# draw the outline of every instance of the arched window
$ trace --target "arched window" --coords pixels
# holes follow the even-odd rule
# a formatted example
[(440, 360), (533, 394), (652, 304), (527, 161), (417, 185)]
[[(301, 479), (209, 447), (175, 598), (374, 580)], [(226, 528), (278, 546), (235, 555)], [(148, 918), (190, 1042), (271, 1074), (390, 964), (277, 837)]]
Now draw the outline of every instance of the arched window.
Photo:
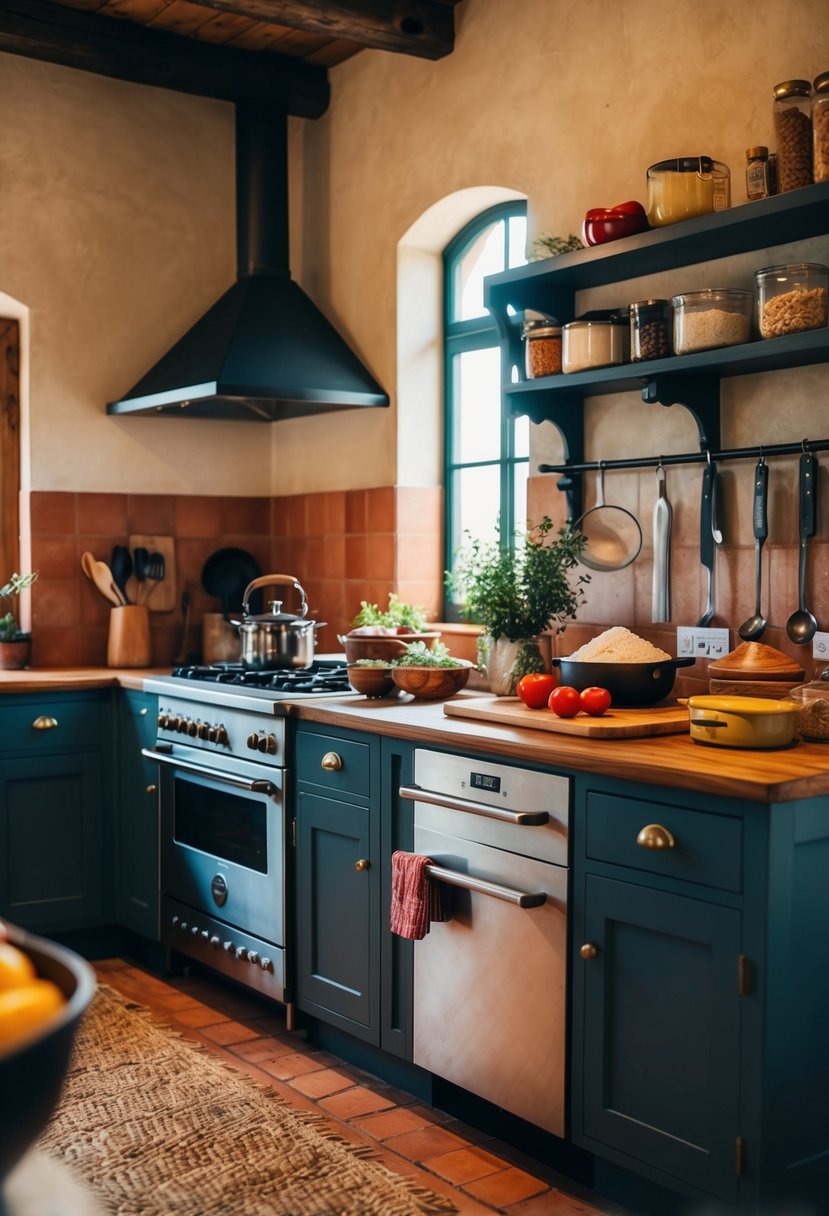
[[(466, 532), (483, 541), (512, 535), (516, 526), (525, 524), (529, 449), (528, 418), (502, 418), (499, 331), (483, 303), (483, 277), (526, 263), (526, 204), (523, 200), (496, 205), (477, 216), (456, 235), (444, 251), (444, 420), (445, 558), (450, 569)], [(446, 620), (458, 620), (458, 607), (447, 600), (445, 610)]]

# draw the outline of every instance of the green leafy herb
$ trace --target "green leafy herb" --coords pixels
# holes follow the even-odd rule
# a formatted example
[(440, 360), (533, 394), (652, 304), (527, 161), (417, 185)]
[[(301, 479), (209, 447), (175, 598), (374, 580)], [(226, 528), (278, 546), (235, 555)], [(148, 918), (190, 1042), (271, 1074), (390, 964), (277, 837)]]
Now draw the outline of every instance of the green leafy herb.
[(529, 261), (536, 261), (559, 255), (566, 252), (578, 250), (584, 248), (582, 240), (572, 232), (567, 238), (543, 234), (534, 241), (528, 256)]
[(420, 641), (408, 644), (404, 653), (392, 661), (391, 665), (405, 667), (411, 666), (439, 668), (456, 668), (464, 666), (461, 662), (451, 657), (445, 644), (437, 641), (433, 648), (429, 649), (425, 642)]
[(371, 604), (364, 600), (360, 602), (360, 610), (354, 619), (352, 627), (357, 628), (363, 626), (380, 626), (390, 628), (404, 627), (416, 632), (423, 632), (425, 625), (425, 609), (400, 601), (395, 593), (390, 593), (388, 607), (385, 611), (380, 609), (377, 604)]
[(9, 581), (0, 590), (0, 602), (6, 609), (5, 615), (0, 616), (0, 641), (10, 641), (22, 636), (27, 636), (21, 630), (13, 609), (13, 599), (19, 595), (21, 591), (30, 586), (38, 578), (38, 571), (23, 575), (14, 573)]

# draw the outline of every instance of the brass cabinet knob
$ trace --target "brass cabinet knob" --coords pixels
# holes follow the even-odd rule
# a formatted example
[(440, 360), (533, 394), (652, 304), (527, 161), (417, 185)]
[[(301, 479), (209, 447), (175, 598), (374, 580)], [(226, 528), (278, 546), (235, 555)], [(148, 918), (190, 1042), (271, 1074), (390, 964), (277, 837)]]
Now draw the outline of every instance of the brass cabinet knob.
[(599, 955), (598, 947), (592, 943), (585, 943), (580, 948), (580, 954), (583, 959), (588, 960), (594, 959)]
[(676, 840), (670, 830), (659, 824), (648, 824), (641, 829), (636, 838), (636, 844), (640, 847), (653, 850), (671, 849), (676, 847)]
[(359, 872), (367, 871), (370, 867), (370, 860), (363, 858), (356, 860), (355, 866), (355, 870)]
[(342, 769), (343, 765), (342, 758), (336, 752), (330, 751), (323, 755), (321, 762), (321, 767), (326, 770), (331, 771), (338, 771)]
[(151, 797), (156, 796), (157, 790), (157, 785), (153, 784), (146, 785), (145, 794)]
[(40, 715), (32, 722), (32, 729), (40, 731), (48, 730), (57, 728), (59, 725), (58, 721), (53, 717), (44, 715)]

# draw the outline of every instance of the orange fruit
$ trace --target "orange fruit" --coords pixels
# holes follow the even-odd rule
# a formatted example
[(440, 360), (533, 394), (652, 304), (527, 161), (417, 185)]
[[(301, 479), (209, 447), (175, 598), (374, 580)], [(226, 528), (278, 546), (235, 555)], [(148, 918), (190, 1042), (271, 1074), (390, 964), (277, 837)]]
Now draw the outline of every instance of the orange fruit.
[(51, 981), (43, 979), (34, 979), (20, 986), (0, 992), (0, 1048), (27, 1037), (51, 1019), (64, 1006), (64, 998), (59, 988)]
[(0, 992), (26, 984), (33, 980), (36, 976), (35, 968), (28, 955), (9, 942), (0, 941)]

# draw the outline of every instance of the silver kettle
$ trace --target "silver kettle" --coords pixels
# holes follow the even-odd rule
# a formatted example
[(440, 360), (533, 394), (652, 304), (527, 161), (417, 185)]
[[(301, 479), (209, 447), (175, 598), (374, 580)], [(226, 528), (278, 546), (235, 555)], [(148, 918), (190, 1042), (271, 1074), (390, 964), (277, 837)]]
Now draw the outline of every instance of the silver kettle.
[[(307, 618), (307, 600), (303, 588), (293, 575), (269, 574), (256, 578), (245, 589), (242, 603), (243, 615), (241, 620), (230, 620), (238, 628), (241, 646), (240, 660), (244, 668), (254, 670), (266, 670), (282, 668), (307, 668), (314, 662), (315, 630), (325, 623)], [(282, 612), (282, 600), (269, 601), (270, 611), (259, 615), (249, 615), (249, 603), (252, 593), (258, 588), (276, 585), (290, 585), (300, 596), (299, 615)]]

